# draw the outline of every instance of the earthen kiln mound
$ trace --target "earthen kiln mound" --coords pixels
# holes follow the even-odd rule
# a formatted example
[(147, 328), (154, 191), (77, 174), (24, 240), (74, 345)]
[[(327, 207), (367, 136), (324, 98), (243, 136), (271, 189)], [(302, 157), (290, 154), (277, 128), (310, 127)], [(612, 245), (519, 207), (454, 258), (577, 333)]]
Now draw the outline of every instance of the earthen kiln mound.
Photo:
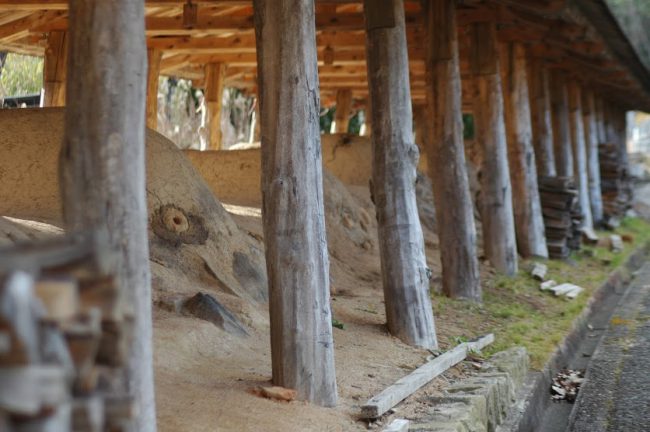
[[(266, 283), (259, 204), (259, 151), (255, 149), (246, 150), (248, 159), (236, 156), (241, 152), (189, 155), (199, 170), (171, 142), (155, 132), (147, 132), (147, 189), (154, 300), (158, 306), (154, 315), (156, 381), (160, 430), (168, 432), (205, 430), (258, 431), (262, 424), (267, 431), (306, 430), (331, 430), (346, 431), (363, 429), (353, 415), (361, 402), (423, 361), (428, 353), (405, 346), (385, 332), (374, 209), (368, 192), (369, 141), (328, 136), (324, 140), (324, 163), (349, 182), (349, 188), (327, 171), (324, 177), (325, 202), (333, 297), (333, 316), (345, 325), (345, 330), (335, 329), (336, 359), (340, 398), (339, 409), (323, 409), (301, 403), (283, 404), (261, 399), (249, 393), (252, 388), (269, 383), (270, 367)], [(60, 233), (60, 204), (57, 180), (57, 161), (62, 132), (62, 109), (1, 111), (0, 115), (0, 147), (8, 157), (0, 160), (0, 214), (11, 218), (0, 218), (0, 243)], [(211, 323), (179, 314), (175, 304), (198, 292), (209, 293), (236, 315), (248, 332), (248, 337), (229, 333)], [(430, 229), (434, 224), (432, 207), (424, 204), (421, 208), (430, 266), (439, 275), (435, 236)], [(242, 179), (233, 192), (214, 179), (214, 173)], [(427, 194), (430, 187), (422, 177), (418, 193)], [(227, 212), (212, 192), (225, 196)], [(420, 203), (431, 202), (429, 195)], [(222, 157), (231, 162), (214, 161)]]

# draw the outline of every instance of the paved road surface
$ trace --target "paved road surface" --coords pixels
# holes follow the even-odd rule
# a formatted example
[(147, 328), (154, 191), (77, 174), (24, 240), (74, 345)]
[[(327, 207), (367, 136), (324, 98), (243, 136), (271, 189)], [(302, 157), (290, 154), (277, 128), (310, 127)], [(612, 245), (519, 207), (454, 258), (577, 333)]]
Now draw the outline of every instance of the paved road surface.
[(587, 373), (587, 379), (582, 388), (568, 430), (578, 432), (650, 432), (650, 263), (646, 263), (637, 274), (629, 290), (614, 313), (595, 353)]

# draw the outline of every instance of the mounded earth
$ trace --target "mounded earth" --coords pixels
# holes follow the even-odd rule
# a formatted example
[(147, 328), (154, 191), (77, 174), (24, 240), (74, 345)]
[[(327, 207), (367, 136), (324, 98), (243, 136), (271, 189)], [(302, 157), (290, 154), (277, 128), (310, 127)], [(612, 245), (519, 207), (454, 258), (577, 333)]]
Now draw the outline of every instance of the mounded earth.
[[(245, 431), (288, 431), (340, 431), (365, 430), (365, 424), (355, 419), (360, 405), (373, 395), (425, 361), (430, 352), (406, 346), (386, 332), (374, 209), (367, 186), (370, 167), (368, 139), (324, 136), (324, 165), (340, 177), (325, 171), (324, 184), (327, 232), (331, 264), (332, 308), (334, 317), (345, 329), (334, 328), (336, 368), (340, 399), (337, 409), (323, 409), (302, 402), (282, 403), (258, 397), (256, 388), (270, 383), (271, 374), (266, 277), (264, 266), (259, 188), (259, 149), (185, 155), (173, 143), (154, 131), (147, 131), (147, 191), (154, 304), (154, 341), (159, 430), (172, 432), (206, 430)], [(62, 233), (57, 177), (57, 156), (62, 135), (63, 111), (58, 109), (4, 110), (0, 113), (0, 150), (10, 156), (0, 160), (0, 245)], [(209, 294), (246, 330), (247, 336), (190, 315), (179, 305), (199, 292)], [(428, 179), (420, 175), (418, 193), (429, 265), (435, 276), (440, 274), (434, 212)], [(462, 333), (462, 323), (437, 323), (440, 335)], [(418, 398), (400, 408), (402, 414), (421, 410), (427, 403)], [(433, 382), (422, 394), (436, 394), (441, 383)], [(449, 371), (448, 378), (462, 375), (461, 367)], [(225, 179), (240, 179), (224, 185)], [(450, 340), (444, 335), (440, 340), (444, 344)]]

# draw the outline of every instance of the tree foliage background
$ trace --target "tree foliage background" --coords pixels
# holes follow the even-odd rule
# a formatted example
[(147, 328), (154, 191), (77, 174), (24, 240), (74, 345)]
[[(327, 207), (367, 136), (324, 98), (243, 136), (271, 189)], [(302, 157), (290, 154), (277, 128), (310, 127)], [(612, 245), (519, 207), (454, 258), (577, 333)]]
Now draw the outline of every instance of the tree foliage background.
[(9, 53), (6, 57), (4, 66), (0, 71), (0, 97), (19, 96), (31, 95), (40, 93), (42, 86), (42, 78), (43, 62), (42, 58)]
[(611, 10), (616, 17), (624, 31), (634, 46), (641, 59), (650, 70), (650, 0), (607, 0)]

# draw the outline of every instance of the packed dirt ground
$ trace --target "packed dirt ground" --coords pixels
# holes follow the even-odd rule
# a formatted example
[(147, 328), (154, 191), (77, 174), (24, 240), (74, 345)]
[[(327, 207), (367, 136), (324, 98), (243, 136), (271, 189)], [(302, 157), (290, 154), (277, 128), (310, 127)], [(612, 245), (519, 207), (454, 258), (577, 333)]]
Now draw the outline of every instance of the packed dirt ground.
[[(379, 427), (395, 415), (414, 419), (431, 405), (428, 396), (436, 395), (442, 387), (472, 371), (477, 365), (467, 361), (448, 371), (395, 409), (395, 413), (373, 424), (358, 420), (359, 407), (368, 399), (433, 356), (431, 352), (406, 346), (386, 331), (374, 209), (367, 185), (342, 181), (326, 170), (324, 184), (326, 219), (331, 268), (332, 305), (339, 404), (335, 409), (320, 408), (301, 402), (282, 402), (261, 398), (255, 389), (270, 384), (271, 372), (266, 277), (263, 258), (263, 237), (259, 199), (250, 194), (245, 202), (226, 198), (222, 204), (211, 191), (218, 188), (206, 174), (218, 167), (201, 166), (198, 171), (172, 143), (157, 134), (148, 133), (148, 201), (150, 212), (150, 239), (154, 305), (154, 342), (159, 430), (166, 432), (201, 431), (353, 431)], [(550, 263), (551, 277), (585, 286), (587, 292), (572, 303), (540, 292), (526, 271), (528, 262), (522, 262), (519, 276), (506, 279), (494, 274), (487, 263), (481, 262), (485, 302), (481, 306), (440, 296), (440, 253), (428, 180), (420, 175), (417, 189), (428, 262), (433, 274), (431, 285), (440, 349), (445, 350), (466, 339), (494, 332), (497, 340), (487, 353), (521, 343), (530, 349), (534, 366), (541, 367), (586, 302), (589, 294), (624, 257), (650, 236), (647, 224), (637, 220), (627, 221), (620, 231), (634, 237), (623, 253), (612, 258), (605, 243), (564, 263)], [(30, 144), (15, 150), (16, 160), (0, 164), (0, 197), (17, 197), (0, 207), (0, 245), (61, 234), (55, 161), (61, 134), (60, 112), (50, 111), (31, 121), (25, 113), (13, 118), (0, 117), (0, 128), (11, 124), (14, 135), (0, 146), (13, 146), (16, 141)], [(200, 292), (212, 295), (226, 311), (226, 318), (248, 334), (244, 336), (228, 327), (191, 316), (182, 306), (185, 300)], [(47, 134), (38, 133), (33, 123), (50, 125)], [(19, 170), (14, 166), (20, 161), (25, 162)]]

